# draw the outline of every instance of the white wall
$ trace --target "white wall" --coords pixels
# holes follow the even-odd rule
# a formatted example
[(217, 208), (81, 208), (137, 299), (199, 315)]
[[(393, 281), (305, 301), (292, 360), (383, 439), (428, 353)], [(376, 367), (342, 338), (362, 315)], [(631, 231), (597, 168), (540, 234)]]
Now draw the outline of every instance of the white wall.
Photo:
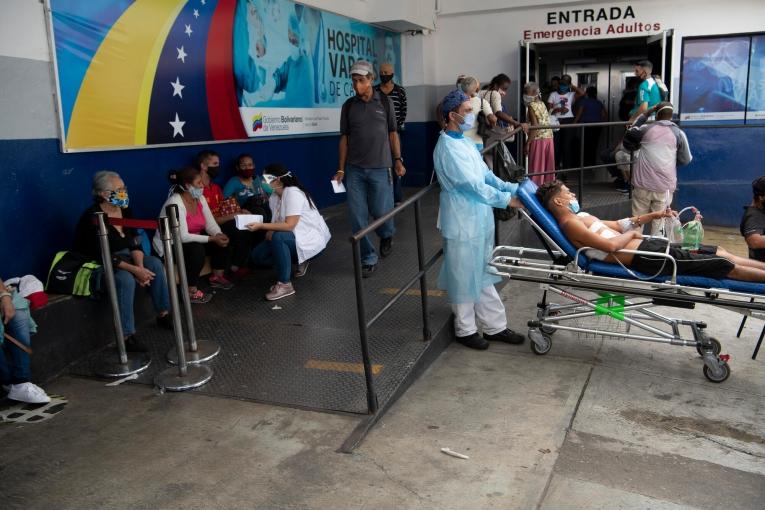
[(0, 56), (6, 56), (45, 61), (51, 60), (47, 38), (43, 3), (39, 0), (2, 0), (0, 20)]
[[(517, 77), (519, 62), (519, 42), (522, 38), (524, 29), (549, 29), (546, 20), (546, 12), (551, 11), (590, 7), (619, 6), (623, 8), (631, 4), (636, 16), (635, 20), (650, 23), (659, 22), (664, 29), (674, 29), (676, 49), (673, 53), (673, 73), (676, 77), (679, 72), (681, 37), (686, 36), (765, 31), (765, 3), (760, 0), (729, 0), (722, 2), (715, 0), (634, 0), (630, 2), (591, 2), (539, 7), (508, 11), (454, 14), (438, 17), (437, 28), (433, 35), (440, 56), (436, 72), (436, 84), (451, 83), (456, 75), (467, 72), (483, 78), (502, 72)], [(441, 0), (443, 12), (447, 5), (466, 3), (454, 0)], [(516, 4), (524, 2), (494, 0), (487, 4)], [(587, 23), (572, 24), (556, 27), (563, 28), (591, 25)], [(625, 37), (618, 34), (599, 38), (614, 37)]]

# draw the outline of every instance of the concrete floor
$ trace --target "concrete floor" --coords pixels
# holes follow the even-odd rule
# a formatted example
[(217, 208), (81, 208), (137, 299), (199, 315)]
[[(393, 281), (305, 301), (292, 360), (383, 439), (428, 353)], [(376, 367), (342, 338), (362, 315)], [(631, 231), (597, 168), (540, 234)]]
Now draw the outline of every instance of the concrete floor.
[[(132, 384), (106, 388), (103, 382), (64, 376), (46, 389), (69, 397), (70, 403), (62, 413), (43, 424), (0, 426), (0, 507), (4, 509), (259, 509), (348, 508), (447, 509), (748, 509), (763, 508), (765, 497), (765, 421), (763, 361), (749, 359), (761, 322), (750, 320), (741, 341), (734, 338), (740, 316), (708, 306), (693, 311), (681, 310), (678, 315), (703, 317), (731, 356), (732, 377), (720, 386), (705, 381), (695, 349), (624, 341), (578, 340), (563, 332), (555, 333), (553, 350), (546, 356), (534, 356), (527, 346), (492, 345), (488, 351), (475, 352), (454, 343), (390, 410), (353, 455), (335, 453), (358, 420), (347, 416), (317, 413), (194, 394), (157, 394), (147, 386)], [(524, 333), (540, 291), (533, 285), (513, 282), (503, 290), (511, 326)], [(455, 459), (439, 452), (443, 446), (468, 455), (470, 460)]]

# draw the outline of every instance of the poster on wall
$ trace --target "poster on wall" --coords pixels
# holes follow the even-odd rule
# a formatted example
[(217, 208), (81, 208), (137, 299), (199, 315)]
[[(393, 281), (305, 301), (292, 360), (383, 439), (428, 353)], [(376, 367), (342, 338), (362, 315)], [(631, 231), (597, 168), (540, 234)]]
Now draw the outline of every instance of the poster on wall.
[(401, 77), (400, 36), (354, 20), (283, 0), (47, 0), (54, 55), (63, 150), (108, 149), (338, 132), (341, 104), (353, 94), (349, 72), (354, 60), (370, 60), (377, 69), (382, 62), (391, 62), (395, 74)]
[(750, 51), (750, 36), (683, 40), (683, 47), (680, 119), (686, 121), (702, 121), (743, 122), (746, 114), (747, 91)]
[(765, 123), (765, 36), (760, 35), (752, 37), (750, 60), (749, 81), (747, 103), (747, 123)]

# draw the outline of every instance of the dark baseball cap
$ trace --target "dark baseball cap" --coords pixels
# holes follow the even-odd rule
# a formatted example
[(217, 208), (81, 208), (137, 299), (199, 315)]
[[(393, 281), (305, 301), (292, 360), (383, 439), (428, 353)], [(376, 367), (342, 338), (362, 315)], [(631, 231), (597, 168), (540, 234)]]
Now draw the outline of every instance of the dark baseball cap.
[(765, 195), (765, 176), (761, 176), (752, 181), (752, 185), (753, 195), (758, 196)]

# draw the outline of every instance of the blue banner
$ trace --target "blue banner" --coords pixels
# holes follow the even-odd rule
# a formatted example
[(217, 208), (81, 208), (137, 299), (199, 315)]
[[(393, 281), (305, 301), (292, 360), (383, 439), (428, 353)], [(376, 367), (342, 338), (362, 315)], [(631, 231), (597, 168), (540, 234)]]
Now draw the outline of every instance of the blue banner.
[(400, 36), (345, 17), (321, 11), (286, 0), (238, 0), (234, 28), (234, 71), (241, 116), (248, 135), (252, 137), (319, 132), (333, 132), (339, 130), (339, 108), (345, 100), (354, 94), (349, 70), (356, 60), (368, 60), (379, 70), (379, 64), (387, 62), (393, 66), (395, 75), (400, 77)]

